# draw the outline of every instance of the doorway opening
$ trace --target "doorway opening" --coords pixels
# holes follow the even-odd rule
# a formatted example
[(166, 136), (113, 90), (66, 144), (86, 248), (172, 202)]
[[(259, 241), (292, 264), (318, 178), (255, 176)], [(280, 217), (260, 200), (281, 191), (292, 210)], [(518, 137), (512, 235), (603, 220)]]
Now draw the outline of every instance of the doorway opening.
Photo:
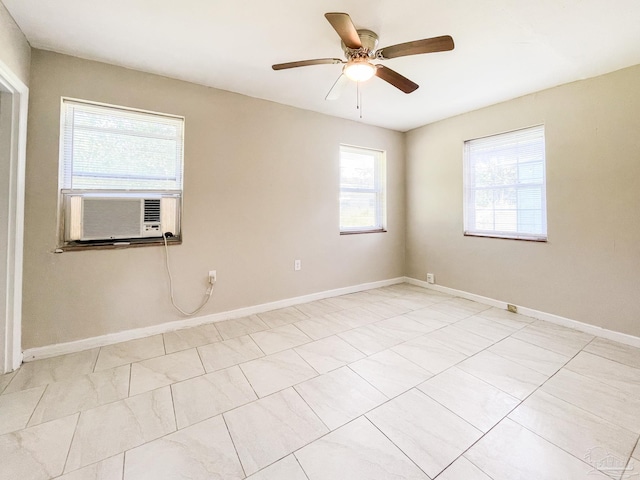
[(0, 374), (15, 370), (22, 362), (21, 336), (22, 286), (24, 202), (28, 87), (0, 61)]

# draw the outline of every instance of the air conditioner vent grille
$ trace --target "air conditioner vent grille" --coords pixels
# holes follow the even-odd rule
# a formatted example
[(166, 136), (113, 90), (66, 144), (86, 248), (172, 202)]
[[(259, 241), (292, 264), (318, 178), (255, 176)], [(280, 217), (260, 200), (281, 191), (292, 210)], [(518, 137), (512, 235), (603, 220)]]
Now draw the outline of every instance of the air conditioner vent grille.
[(160, 222), (161, 218), (160, 199), (144, 199), (144, 222)]

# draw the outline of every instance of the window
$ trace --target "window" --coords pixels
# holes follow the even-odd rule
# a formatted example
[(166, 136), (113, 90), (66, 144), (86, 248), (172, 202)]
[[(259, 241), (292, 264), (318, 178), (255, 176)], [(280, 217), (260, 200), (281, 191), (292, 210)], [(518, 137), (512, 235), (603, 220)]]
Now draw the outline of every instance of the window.
[(545, 154), (544, 129), (543, 125), (473, 140), (466, 141), (464, 147), (464, 235), (472, 235), (542, 241), (547, 239), (546, 210)]
[(180, 210), (182, 190), (184, 118), (62, 98), (60, 194), (62, 245), (90, 245), (107, 243), (146, 243), (159, 240), (165, 234), (170, 233), (173, 241), (180, 240)]
[(384, 152), (376, 150), (340, 145), (340, 230), (342, 234), (384, 231), (385, 211), (385, 167)]

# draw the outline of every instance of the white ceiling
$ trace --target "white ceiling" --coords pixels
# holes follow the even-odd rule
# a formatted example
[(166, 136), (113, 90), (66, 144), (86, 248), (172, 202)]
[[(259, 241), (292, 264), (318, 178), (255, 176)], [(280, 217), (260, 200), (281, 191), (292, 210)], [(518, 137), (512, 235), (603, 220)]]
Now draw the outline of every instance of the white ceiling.
[[(406, 131), (431, 122), (553, 86), (640, 64), (640, 0), (191, 0), (2, 0), (28, 39), (32, 46), (172, 77), (314, 111), (402, 131)], [(456, 44), (454, 51), (390, 59), (383, 63), (421, 85), (417, 92), (407, 95), (375, 77), (362, 86), (363, 101), (362, 120), (357, 110), (355, 85), (350, 85), (338, 101), (324, 101), (324, 97), (340, 73), (341, 65), (313, 66), (275, 72), (271, 64), (305, 59), (343, 57), (338, 36), (322, 14), (332, 11), (349, 13), (357, 28), (369, 28), (380, 35), (380, 47), (440, 35), (452, 35)]]

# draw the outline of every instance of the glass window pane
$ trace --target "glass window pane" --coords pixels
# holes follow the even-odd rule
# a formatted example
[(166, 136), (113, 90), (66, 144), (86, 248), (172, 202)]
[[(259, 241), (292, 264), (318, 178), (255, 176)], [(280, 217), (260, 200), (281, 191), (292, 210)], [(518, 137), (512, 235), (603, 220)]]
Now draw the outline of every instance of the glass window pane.
[(376, 220), (376, 194), (372, 193), (355, 193), (351, 192), (345, 193), (343, 192), (340, 197), (340, 210), (341, 226), (346, 228), (359, 227), (363, 227), (374, 228), (378, 226)]
[(542, 239), (546, 238), (545, 163), (544, 128), (540, 126), (478, 139), (465, 142), (464, 174), (465, 202), (465, 233), (478, 233), (485, 235)]
[(355, 231), (375, 230), (383, 228), (384, 208), (384, 171), (383, 152), (355, 147), (340, 146), (340, 226), (341, 230), (350, 232)]

